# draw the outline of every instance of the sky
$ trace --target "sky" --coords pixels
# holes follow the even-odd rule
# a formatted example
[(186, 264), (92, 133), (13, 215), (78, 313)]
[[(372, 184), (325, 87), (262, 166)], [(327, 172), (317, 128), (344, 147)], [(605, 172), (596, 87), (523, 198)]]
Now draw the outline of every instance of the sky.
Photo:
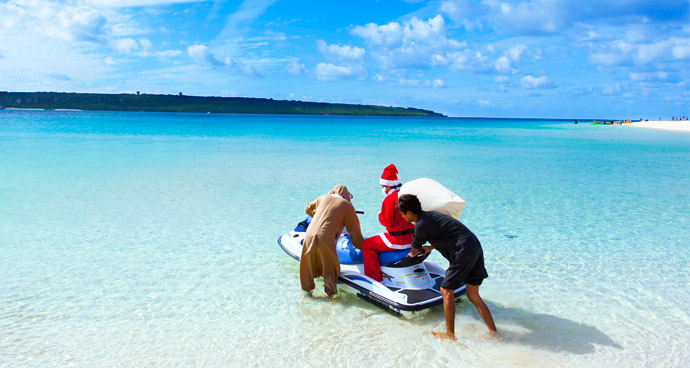
[(653, 119), (690, 115), (690, 2), (686, 0), (452, 0), (429, 1), (403, 0), (298, 1), (279, 0), (207, 1), (197, 0), (0, 0), (0, 91), (32, 92), (37, 91), (110, 93), (144, 93), (263, 98), (424, 108), (458, 117)]

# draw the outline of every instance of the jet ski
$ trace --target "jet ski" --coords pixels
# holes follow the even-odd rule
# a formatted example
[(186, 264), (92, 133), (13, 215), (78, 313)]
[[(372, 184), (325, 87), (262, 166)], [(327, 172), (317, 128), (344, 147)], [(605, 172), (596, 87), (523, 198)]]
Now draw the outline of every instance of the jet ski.
[[(402, 316), (404, 312), (410, 312), (419, 311), (443, 303), (440, 287), (444, 277), (445, 269), (430, 261), (425, 260), (428, 256), (422, 254), (414, 258), (408, 257), (409, 249), (388, 251), (378, 253), (381, 267), (382, 282), (376, 281), (365, 275), (361, 251), (353, 246), (348, 233), (344, 230), (337, 242), (336, 246), (341, 268), (338, 281), (344, 289), (396, 316)], [(278, 243), (285, 252), (296, 260), (300, 260), (305, 233), (312, 218), (308, 217), (289, 232), (279, 237)], [(464, 284), (454, 292), (456, 299), (465, 293)]]

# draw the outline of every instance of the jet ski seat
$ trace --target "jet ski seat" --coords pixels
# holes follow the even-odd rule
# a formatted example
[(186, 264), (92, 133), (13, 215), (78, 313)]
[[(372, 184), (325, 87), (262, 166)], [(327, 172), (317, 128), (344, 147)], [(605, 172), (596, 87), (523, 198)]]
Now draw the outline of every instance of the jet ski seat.
[[(341, 264), (352, 264), (363, 263), (363, 258), (360, 250), (355, 248), (350, 241), (349, 235), (346, 235), (339, 238), (336, 246), (339, 260)], [(396, 250), (386, 251), (378, 253), (380, 264), (384, 266), (392, 264), (405, 258), (409, 252), (409, 249), (405, 249), (401, 250)], [(295, 232), (305, 232), (312, 218), (308, 217), (304, 221), (300, 222), (293, 230)]]

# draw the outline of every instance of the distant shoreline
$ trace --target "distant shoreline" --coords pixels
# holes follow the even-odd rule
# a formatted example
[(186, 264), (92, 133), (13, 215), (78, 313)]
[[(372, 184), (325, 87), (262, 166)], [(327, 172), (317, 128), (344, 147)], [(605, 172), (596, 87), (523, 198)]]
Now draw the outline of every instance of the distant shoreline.
[(140, 94), (108, 94), (51, 92), (0, 92), (0, 108), (19, 110), (89, 111), (189, 112), (196, 113), (278, 114), (311, 115), (393, 116), (430, 117), (447, 117), (442, 114), (433, 111), (409, 107), (405, 108), (401, 107), (294, 101), (238, 97), (209, 97), (178, 95)]

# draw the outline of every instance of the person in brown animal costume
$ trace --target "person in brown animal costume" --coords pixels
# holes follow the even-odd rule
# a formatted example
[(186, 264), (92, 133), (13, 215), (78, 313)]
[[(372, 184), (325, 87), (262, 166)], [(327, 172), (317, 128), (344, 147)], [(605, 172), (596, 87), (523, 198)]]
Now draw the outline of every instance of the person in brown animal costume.
[(360, 249), (363, 239), (360, 228), (360, 224), (354, 208), (350, 201), (352, 196), (344, 185), (337, 185), (327, 194), (319, 197), (305, 207), (305, 213), (313, 218), (307, 228), (301, 254), (299, 272), (301, 288), (310, 295), (315, 286), (314, 279), (323, 276), (325, 293), (330, 297), (334, 296), (337, 292), (336, 282), (340, 271), (340, 266), (336, 249), (336, 242), (345, 226), (350, 236), (350, 240), (355, 248)]

